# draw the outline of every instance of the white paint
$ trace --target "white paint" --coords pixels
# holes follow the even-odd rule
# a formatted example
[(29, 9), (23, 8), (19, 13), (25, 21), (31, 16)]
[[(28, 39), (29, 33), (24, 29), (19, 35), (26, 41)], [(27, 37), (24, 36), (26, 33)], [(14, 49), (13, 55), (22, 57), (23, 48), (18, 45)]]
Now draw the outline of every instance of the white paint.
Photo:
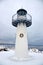
[[(28, 56), (28, 46), (27, 35), (26, 24), (20, 23), (22, 24), (18, 24), (17, 28), (16, 39), (15, 52), (15, 56), (18, 58), (27, 58)], [(24, 36), (21, 38), (20, 36), (21, 32)]]

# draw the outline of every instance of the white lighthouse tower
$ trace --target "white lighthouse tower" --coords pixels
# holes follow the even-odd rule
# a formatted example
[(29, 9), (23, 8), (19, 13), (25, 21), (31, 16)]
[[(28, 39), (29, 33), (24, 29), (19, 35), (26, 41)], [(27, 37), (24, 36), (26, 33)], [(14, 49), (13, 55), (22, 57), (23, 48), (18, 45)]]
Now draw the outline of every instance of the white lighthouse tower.
[(17, 12), (17, 14), (12, 16), (12, 25), (16, 27), (17, 27), (16, 37), (16, 41), (15, 45), (16, 43), (15, 48), (15, 56), (20, 59), (22, 58), (23, 59), (28, 58), (28, 44), (27, 33), (27, 29), (26, 28), (30, 26), (31, 26), (32, 22), (32, 18), (28, 13), (27, 15), (27, 11), (23, 9), (19, 9)]

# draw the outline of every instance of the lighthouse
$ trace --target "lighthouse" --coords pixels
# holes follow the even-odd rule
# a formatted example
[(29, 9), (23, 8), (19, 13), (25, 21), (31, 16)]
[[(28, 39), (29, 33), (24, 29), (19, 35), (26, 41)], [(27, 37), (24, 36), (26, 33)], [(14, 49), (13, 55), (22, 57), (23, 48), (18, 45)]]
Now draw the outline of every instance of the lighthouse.
[(16, 14), (15, 13), (12, 17), (12, 25), (16, 27), (17, 28), (16, 33), (15, 48), (15, 56), (18, 58), (23, 58), (21, 59), (28, 58), (28, 39), (27, 35), (28, 37), (27, 31), (27, 27), (31, 26), (32, 24), (32, 18), (30, 14), (29, 15), (25, 9), (19, 9)]

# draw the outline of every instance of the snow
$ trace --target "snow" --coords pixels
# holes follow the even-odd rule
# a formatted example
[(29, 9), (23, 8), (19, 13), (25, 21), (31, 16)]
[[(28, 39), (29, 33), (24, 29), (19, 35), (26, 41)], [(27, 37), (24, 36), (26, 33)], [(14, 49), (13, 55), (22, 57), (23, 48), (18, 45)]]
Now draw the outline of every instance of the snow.
[(12, 59), (13, 55), (14, 57), (15, 51), (15, 50), (3, 51), (0, 52), (0, 65), (43, 65), (43, 52), (42, 54), (43, 50), (42, 52), (37, 51), (39, 52), (36, 52), (31, 49), (29, 51), (29, 56), (30, 56), (28, 60), (23, 61), (17, 60)]

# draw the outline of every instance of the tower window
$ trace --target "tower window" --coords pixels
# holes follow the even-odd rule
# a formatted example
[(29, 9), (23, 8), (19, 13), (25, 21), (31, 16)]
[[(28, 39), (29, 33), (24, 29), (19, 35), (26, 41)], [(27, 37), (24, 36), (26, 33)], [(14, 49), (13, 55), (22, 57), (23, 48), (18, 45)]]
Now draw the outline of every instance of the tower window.
[(22, 34), (21, 32), (19, 36), (22, 38), (24, 36), (23, 32)]

